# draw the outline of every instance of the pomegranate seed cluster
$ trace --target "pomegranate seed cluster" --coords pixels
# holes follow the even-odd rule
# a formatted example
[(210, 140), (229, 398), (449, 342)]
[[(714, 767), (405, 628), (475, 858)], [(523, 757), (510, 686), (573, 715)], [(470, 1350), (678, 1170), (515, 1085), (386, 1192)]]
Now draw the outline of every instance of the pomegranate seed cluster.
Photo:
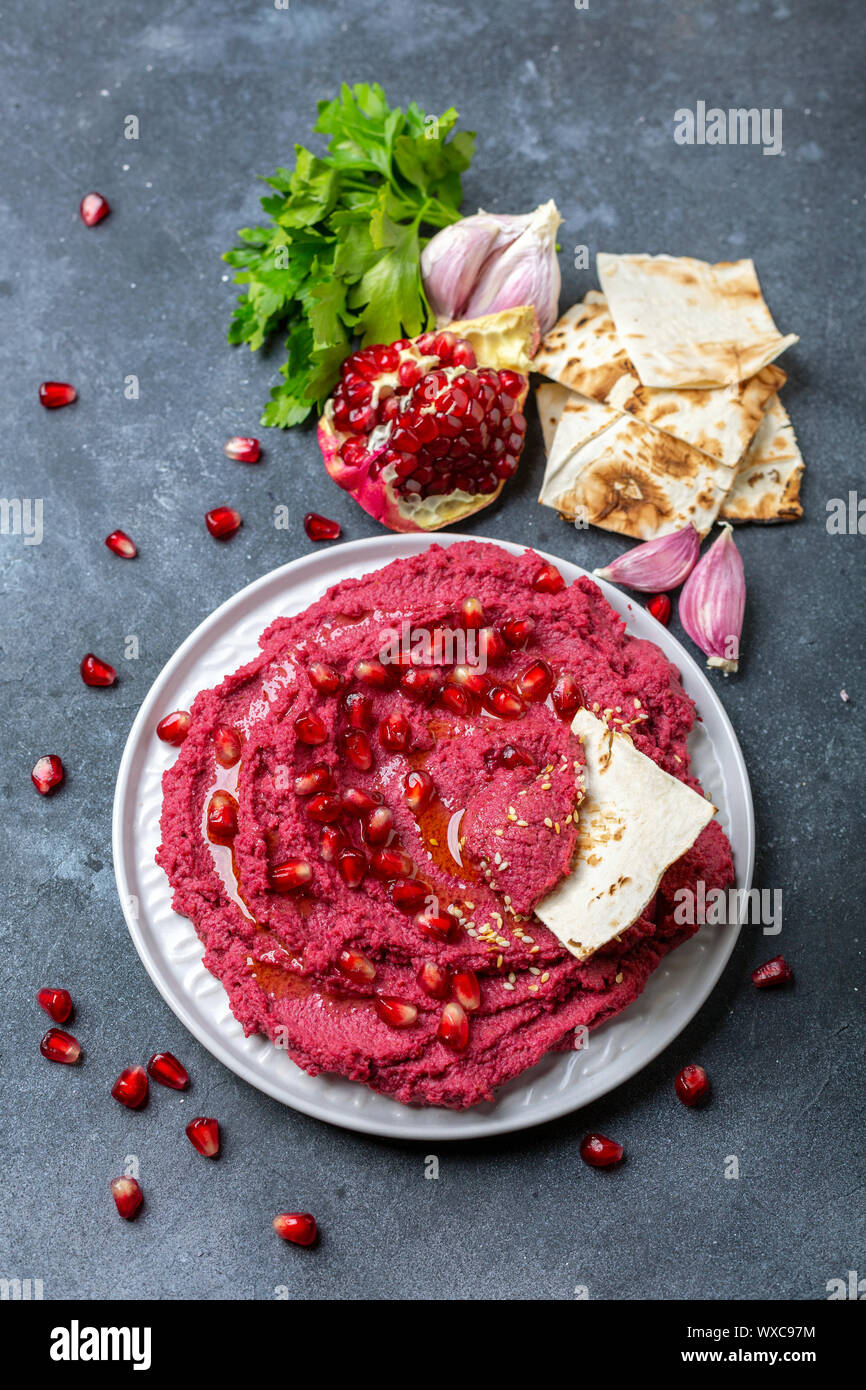
[(391, 469), (397, 494), (426, 498), (460, 491), (471, 495), (492, 494), (516, 472), (527, 425), (519, 406), (525, 380), (518, 372), (478, 368), (471, 343), (445, 331), (360, 350), (346, 359), (333, 400), (334, 424), (349, 435), (338, 451), (344, 464), (353, 469), (369, 462), (371, 477), (386, 469)]

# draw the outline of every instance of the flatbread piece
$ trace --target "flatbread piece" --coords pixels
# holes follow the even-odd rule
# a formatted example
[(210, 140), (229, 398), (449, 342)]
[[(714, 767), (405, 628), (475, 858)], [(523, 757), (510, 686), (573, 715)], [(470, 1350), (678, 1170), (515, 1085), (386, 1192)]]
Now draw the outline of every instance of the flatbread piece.
[(804, 464), (792, 424), (778, 396), (770, 398), (757, 434), (742, 461), (730, 491), (724, 501), (720, 512), (721, 518), (734, 522), (754, 521), (768, 523), (798, 520), (803, 512), (799, 497)]

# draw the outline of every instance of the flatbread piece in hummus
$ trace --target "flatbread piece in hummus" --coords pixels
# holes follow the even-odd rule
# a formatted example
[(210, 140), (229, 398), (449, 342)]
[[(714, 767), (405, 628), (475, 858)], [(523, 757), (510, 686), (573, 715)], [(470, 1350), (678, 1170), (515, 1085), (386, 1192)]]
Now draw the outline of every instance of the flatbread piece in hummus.
[(612, 406), (693, 445), (732, 468), (736, 466), (758, 430), (768, 398), (782, 386), (787, 378), (781, 368), (768, 365), (749, 379), (719, 388), (683, 390), (644, 387), (620, 340), (603, 294), (591, 290), (582, 302), (568, 309), (542, 342), (533, 362), (533, 369), (572, 390)]
[(752, 521), (768, 523), (797, 520), (803, 515), (799, 495), (804, 464), (791, 421), (777, 395), (773, 395), (767, 405), (762, 422), (750, 447), (743, 458), (731, 489), (724, 501), (720, 514), (722, 518), (734, 522)]
[[(701, 535), (708, 533), (734, 480), (735, 471), (681, 440), (610, 407), (572, 392), (564, 403), (549, 452), (539, 501), (559, 511), (569, 522), (578, 520), (642, 540), (672, 532), (692, 522)], [(552, 401), (546, 401), (547, 414), (559, 407)]]
[(709, 388), (734, 384), (753, 376), (799, 339), (794, 335), (783, 336), (776, 327), (761, 292), (752, 260), (711, 264), (691, 257), (597, 254), (598, 275), (620, 341), (644, 387)]
[(586, 761), (584, 777), (585, 795), (580, 807), (578, 837), (570, 874), (534, 908), (537, 916), (573, 955), (584, 960), (630, 927), (640, 916), (654, 896), (665, 870), (689, 849), (716, 812), (711, 803), (637, 750), (628, 736), (614, 731), (584, 708), (575, 717), (571, 728), (582, 740)]

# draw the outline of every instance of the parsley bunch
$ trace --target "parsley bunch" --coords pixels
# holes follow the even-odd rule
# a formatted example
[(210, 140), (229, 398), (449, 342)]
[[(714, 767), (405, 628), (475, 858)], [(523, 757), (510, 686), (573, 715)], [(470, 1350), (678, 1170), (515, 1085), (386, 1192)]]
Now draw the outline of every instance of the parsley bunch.
[(421, 282), (419, 258), (427, 239), (420, 228), (440, 229), (460, 218), (461, 174), (470, 164), (474, 147), (474, 132), (453, 132), (459, 115), (452, 107), (437, 119), (429, 117), (413, 102), (405, 111), (390, 108), (379, 84), (343, 85), (339, 98), (319, 104), (315, 130), (329, 136), (328, 153), (322, 158), (297, 145), (294, 170), (282, 168), (265, 181), (275, 192), (260, 201), (269, 223), (238, 232), (242, 243), (223, 257), (236, 269), (235, 282), (243, 287), (229, 330), (230, 343), (247, 342), (254, 351), (276, 332), (285, 332), (288, 357), (262, 417), (262, 424), (285, 427), (300, 422), (329, 395), (356, 337), (365, 345), (416, 335), (431, 325), (432, 316)]

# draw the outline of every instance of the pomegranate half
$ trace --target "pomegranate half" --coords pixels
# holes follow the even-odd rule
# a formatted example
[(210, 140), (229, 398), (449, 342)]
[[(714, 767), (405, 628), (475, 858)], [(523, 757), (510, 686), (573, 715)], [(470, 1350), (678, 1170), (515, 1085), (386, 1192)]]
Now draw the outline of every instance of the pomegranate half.
[(527, 427), (522, 411), (528, 388), (527, 376), (513, 370), (478, 367), (475, 349), (469, 341), (445, 330), (362, 349), (346, 359), (341, 370), (341, 379), (320, 420), (318, 438), (328, 473), (369, 514), (395, 531), (433, 531), (462, 519), (491, 504), (517, 469)]

